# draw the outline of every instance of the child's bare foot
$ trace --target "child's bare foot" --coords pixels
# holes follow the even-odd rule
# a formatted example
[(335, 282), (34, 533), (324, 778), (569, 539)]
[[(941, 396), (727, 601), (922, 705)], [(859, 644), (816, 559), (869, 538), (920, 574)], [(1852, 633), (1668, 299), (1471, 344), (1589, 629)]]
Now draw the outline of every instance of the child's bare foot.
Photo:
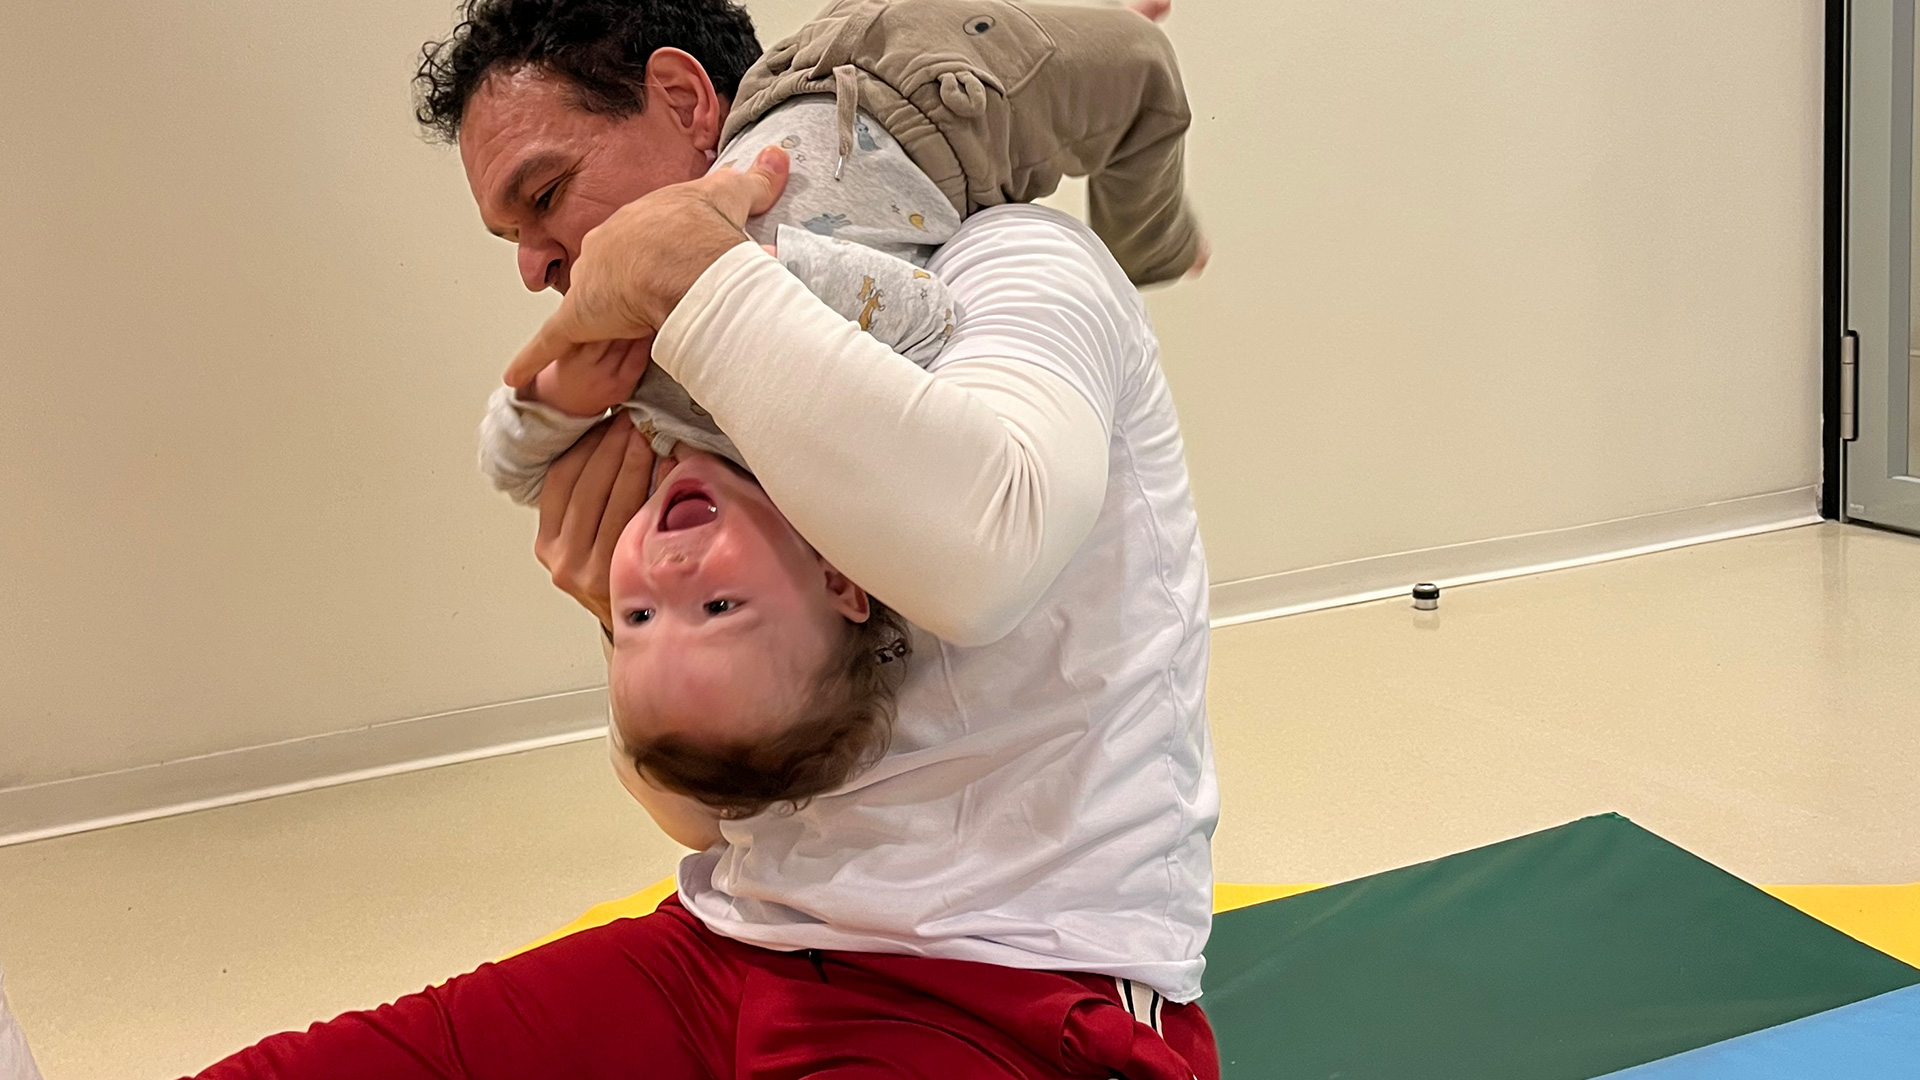
[(1128, 6), (1134, 11), (1156, 23), (1165, 19), (1170, 12), (1172, 5), (1172, 0), (1132, 0)]

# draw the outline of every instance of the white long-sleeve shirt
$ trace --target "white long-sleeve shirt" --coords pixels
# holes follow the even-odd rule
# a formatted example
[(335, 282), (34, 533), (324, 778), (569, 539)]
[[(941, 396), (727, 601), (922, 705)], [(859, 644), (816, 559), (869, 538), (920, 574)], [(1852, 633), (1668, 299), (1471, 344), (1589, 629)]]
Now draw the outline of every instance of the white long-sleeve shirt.
[(857, 331), (753, 244), (731, 250), (704, 274), (658, 334), (653, 354), (731, 434), (776, 504), (827, 559), (919, 626), (891, 750), (875, 768), (801, 810), (721, 823), (722, 842), (681, 863), (682, 900), (716, 932), (764, 947), (846, 949), (948, 957), (1017, 967), (1098, 972), (1143, 981), (1177, 1002), (1197, 998), (1210, 919), (1210, 839), (1218, 804), (1203, 700), (1207, 663), (1206, 573), (1174, 409), (1144, 307), (1119, 268), (1087, 228), (1048, 208), (1006, 205), (972, 216), (932, 262), (966, 313), (950, 346), (924, 371)]

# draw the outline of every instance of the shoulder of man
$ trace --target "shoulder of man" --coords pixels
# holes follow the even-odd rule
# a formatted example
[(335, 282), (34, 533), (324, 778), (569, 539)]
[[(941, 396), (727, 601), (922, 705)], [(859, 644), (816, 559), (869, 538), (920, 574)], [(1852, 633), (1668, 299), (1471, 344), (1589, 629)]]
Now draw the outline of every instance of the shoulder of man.
[(1061, 291), (1112, 300), (1121, 311), (1144, 313), (1139, 294), (1098, 236), (1082, 221), (1063, 211), (1035, 204), (1009, 204), (987, 208), (968, 217), (950, 240), (940, 249), (928, 267), (957, 288), (962, 280), (991, 272), (996, 274), (1021, 273), (1057, 285)]

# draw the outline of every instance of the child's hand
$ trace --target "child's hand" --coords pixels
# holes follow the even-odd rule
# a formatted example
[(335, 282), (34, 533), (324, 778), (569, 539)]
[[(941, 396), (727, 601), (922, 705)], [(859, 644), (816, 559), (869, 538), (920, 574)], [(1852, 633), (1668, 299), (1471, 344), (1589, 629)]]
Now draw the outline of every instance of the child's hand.
[(607, 341), (597, 349), (590, 347), (577, 350), (551, 363), (539, 372), (525, 394), (529, 398), (575, 416), (595, 416), (630, 399), (649, 362), (651, 339)]

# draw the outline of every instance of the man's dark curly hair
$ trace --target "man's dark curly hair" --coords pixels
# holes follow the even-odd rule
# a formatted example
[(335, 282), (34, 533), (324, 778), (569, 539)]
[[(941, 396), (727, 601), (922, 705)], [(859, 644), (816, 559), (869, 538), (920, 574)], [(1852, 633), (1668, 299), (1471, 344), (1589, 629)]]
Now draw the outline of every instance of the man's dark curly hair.
[(430, 134), (448, 143), (456, 143), (467, 103), (480, 84), (494, 72), (529, 65), (565, 79), (575, 89), (579, 106), (591, 112), (623, 116), (641, 111), (647, 62), (654, 51), (667, 46), (683, 50), (700, 62), (720, 94), (733, 98), (746, 71), (762, 53), (749, 14), (733, 0), (463, 0), (459, 22), (446, 40), (426, 42), (414, 81), (416, 118)]

